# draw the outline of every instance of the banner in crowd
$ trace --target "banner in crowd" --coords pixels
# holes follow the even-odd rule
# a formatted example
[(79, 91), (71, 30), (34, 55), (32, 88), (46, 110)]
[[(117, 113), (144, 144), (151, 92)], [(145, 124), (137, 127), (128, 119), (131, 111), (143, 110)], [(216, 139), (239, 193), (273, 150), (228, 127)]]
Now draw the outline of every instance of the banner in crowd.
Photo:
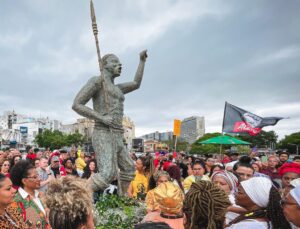
[(181, 121), (176, 119), (174, 119), (174, 123), (173, 134), (178, 137), (180, 136), (181, 128)]
[(235, 106), (226, 102), (225, 103), (224, 115), (223, 122), (223, 126), (222, 131), (226, 133), (247, 133), (250, 135), (254, 136), (258, 134), (260, 134), (259, 133), (263, 127), (278, 124), (276, 123), (280, 120), (284, 118), (280, 117), (261, 117), (252, 113)]

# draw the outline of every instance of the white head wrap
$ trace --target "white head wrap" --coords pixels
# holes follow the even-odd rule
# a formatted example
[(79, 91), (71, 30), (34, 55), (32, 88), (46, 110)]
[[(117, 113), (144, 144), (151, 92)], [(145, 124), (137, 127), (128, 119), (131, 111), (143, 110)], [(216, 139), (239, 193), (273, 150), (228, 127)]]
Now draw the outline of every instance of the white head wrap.
[(246, 193), (249, 197), (257, 206), (262, 207), (267, 207), (269, 200), (269, 196), (270, 190), (272, 186), (272, 182), (268, 178), (262, 177), (253, 177), (248, 180), (244, 181), (241, 182), (241, 184)]
[(298, 205), (300, 206), (300, 186), (297, 186), (297, 187), (291, 190), (290, 192), (291, 196), (295, 199)]

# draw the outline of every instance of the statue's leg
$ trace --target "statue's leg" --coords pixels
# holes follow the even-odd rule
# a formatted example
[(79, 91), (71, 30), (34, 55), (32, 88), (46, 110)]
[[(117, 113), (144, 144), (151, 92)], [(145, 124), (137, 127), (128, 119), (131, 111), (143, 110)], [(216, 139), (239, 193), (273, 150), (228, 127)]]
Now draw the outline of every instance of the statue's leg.
[(130, 156), (128, 152), (125, 148), (123, 141), (123, 133), (120, 134), (122, 135), (118, 138), (117, 139), (119, 149), (118, 154), (118, 166), (120, 170), (119, 174), (120, 176), (120, 185), (122, 194), (125, 195), (127, 192), (128, 187), (130, 183), (133, 179), (135, 175), (135, 168), (134, 163)]
[(92, 142), (94, 150), (96, 154), (97, 165), (99, 172), (93, 175), (92, 180), (92, 188), (94, 191), (103, 190), (107, 188), (110, 184), (117, 174), (116, 162), (116, 151), (114, 138), (109, 130), (106, 130), (95, 128), (93, 133)]

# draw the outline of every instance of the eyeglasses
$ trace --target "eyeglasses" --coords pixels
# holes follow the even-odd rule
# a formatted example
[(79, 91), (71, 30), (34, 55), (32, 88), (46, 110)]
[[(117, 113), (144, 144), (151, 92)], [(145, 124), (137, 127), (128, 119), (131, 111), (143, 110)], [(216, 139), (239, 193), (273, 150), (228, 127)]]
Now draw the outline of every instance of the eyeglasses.
[(36, 175), (31, 177), (27, 177), (25, 178), (30, 178), (36, 180), (41, 178), (37, 175)]

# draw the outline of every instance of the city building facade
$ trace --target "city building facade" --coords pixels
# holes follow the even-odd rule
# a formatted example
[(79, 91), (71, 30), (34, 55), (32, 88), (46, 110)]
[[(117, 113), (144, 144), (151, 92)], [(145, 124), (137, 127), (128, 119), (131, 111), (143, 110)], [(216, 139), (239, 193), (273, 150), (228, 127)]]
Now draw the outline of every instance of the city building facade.
[(161, 133), (158, 131), (151, 133), (141, 136), (140, 138), (144, 139), (145, 141), (150, 140), (161, 141), (159, 142), (166, 141), (171, 141), (173, 138), (173, 132), (171, 131), (163, 132)]
[[(77, 132), (83, 135), (88, 143), (91, 143), (92, 135), (94, 128), (94, 121), (90, 119), (84, 118), (79, 118), (75, 123), (71, 124), (62, 125), (61, 130), (63, 133), (68, 134), (72, 134)], [(129, 117), (124, 116), (122, 122), (124, 130), (124, 143), (126, 147), (130, 150), (132, 146), (132, 139), (135, 138), (135, 126), (133, 121), (131, 121)]]
[(190, 144), (194, 143), (198, 138), (202, 137), (205, 133), (205, 121), (204, 117), (194, 116), (186, 118), (181, 122), (181, 131), (180, 138), (184, 141), (188, 142)]
[(5, 111), (0, 117), (0, 136), (1, 144), (10, 145), (26, 146), (27, 145), (34, 145), (34, 140), (37, 134), (42, 133), (43, 129), (60, 130), (61, 128), (61, 122), (57, 120), (52, 120), (48, 118), (36, 118), (21, 114), (17, 113), (14, 111)]

